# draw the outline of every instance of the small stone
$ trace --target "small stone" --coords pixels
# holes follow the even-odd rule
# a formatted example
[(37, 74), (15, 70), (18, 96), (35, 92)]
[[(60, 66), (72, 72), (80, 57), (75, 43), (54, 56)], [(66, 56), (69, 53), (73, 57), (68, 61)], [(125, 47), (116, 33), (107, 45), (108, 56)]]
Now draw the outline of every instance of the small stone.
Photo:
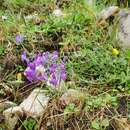
[(23, 101), (20, 105), (20, 108), (21, 106), (27, 116), (30, 116), (36, 118), (41, 116), (41, 115), (44, 111), (47, 106), (49, 99), (50, 98), (45, 95), (45, 91), (39, 88), (38, 88), (34, 90), (33, 91), (28, 97), (28, 98)]
[(6, 123), (8, 128), (10, 129), (8, 130), (12, 130), (16, 127), (15, 126), (17, 123), (20, 117), (23, 116), (23, 111), (21, 107), (17, 106), (16, 107), (12, 107), (8, 109), (6, 109), (3, 113), (3, 114), (5, 118), (5, 123)]
[(57, 17), (59, 17), (63, 16), (63, 14), (61, 10), (60, 9), (56, 9), (53, 11), (53, 15)]

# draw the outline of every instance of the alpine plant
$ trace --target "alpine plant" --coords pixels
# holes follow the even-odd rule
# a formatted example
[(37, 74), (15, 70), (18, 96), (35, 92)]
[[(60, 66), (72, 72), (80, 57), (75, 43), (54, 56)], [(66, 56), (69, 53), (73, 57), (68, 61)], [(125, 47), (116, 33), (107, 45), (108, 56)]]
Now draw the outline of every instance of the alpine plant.
[(52, 52), (54, 53), (47, 52), (35, 54), (33, 58), (32, 56), (28, 58), (27, 57), (26, 52), (23, 52), (21, 57), (23, 62), (27, 64), (27, 68), (25, 69), (24, 74), (29, 81), (32, 82), (37, 82), (42, 81), (49, 86), (54, 87), (56, 87), (60, 85), (61, 81), (65, 81), (66, 79), (66, 75), (65, 64), (63, 60), (59, 60), (58, 53), (57, 51)]

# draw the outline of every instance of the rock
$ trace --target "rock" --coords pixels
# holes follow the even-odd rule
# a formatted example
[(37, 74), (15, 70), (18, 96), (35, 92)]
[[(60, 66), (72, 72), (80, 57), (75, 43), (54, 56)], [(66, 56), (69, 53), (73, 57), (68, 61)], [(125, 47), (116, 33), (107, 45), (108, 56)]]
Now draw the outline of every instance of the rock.
[(53, 15), (57, 17), (59, 17), (63, 16), (63, 12), (59, 9), (55, 9), (53, 12)]
[(43, 112), (47, 106), (49, 99), (50, 98), (45, 95), (45, 91), (39, 88), (34, 90), (33, 91), (28, 97), (28, 98), (23, 101), (20, 105), (20, 108), (21, 106), (27, 116), (30, 116), (36, 118), (36, 117), (40, 117)]
[(23, 109), (22, 111), (21, 107), (17, 106), (16, 107), (12, 107), (8, 109), (6, 109), (3, 113), (3, 114), (5, 118), (5, 123), (6, 123), (8, 128), (10, 129), (8, 130), (12, 130), (16, 127), (15, 126), (17, 123), (20, 117), (23, 116)]
[(98, 17), (97, 23), (100, 25), (102, 25), (106, 20), (112, 16), (115, 16), (117, 14), (119, 14), (117, 13), (121, 10), (116, 6), (112, 6), (110, 7), (109, 7), (101, 11)]
[(4, 102), (0, 102), (0, 112), (8, 108), (16, 106), (16, 104), (10, 101), (2, 101)]
[(130, 12), (126, 9), (121, 9), (117, 15), (119, 18), (127, 17), (129, 13)]
[(78, 106), (84, 101), (85, 97), (84, 93), (81, 92), (77, 90), (73, 89), (69, 89), (61, 96), (60, 101), (60, 103), (62, 106), (66, 106), (70, 104), (71, 103), (73, 103)]
[(119, 29), (117, 35), (117, 41), (118, 39), (121, 43), (121, 46), (128, 48), (130, 48), (130, 14), (127, 14), (129, 15), (122, 17), (124, 18), (121, 18), (119, 25)]

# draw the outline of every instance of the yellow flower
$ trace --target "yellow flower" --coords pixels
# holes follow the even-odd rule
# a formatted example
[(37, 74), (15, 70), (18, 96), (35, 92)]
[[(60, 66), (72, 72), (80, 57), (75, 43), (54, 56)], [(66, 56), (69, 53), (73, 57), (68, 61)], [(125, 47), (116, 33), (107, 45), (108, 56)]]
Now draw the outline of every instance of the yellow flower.
[(21, 73), (17, 73), (16, 77), (17, 81), (22, 81), (22, 74)]
[(113, 48), (112, 50), (112, 54), (115, 56), (119, 55), (119, 51), (117, 49)]

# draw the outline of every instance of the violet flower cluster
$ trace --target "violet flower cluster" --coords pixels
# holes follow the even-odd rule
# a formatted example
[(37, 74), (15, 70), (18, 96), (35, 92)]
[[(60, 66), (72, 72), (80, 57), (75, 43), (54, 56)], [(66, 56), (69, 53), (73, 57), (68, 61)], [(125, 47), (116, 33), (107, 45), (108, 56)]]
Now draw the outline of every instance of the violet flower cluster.
[(24, 74), (28, 80), (32, 82), (35, 81), (43, 81), (49, 86), (55, 87), (59, 85), (60, 85), (61, 81), (65, 81), (66, 79), (66, 75), (65, 64), (62, 60), (59, 64), (59, 60), (58, 53), (57, 51), (52, 52), (54, 53), (47, 52), (41, 53), (37, 53), (39, 54), (34, 55), (34, 57), (27, 58), (26, 52), (23, 52), (22, 57), (21, 57), (23, 62), (26, 62), (27, 66), (27, 67), (24, 72)]

